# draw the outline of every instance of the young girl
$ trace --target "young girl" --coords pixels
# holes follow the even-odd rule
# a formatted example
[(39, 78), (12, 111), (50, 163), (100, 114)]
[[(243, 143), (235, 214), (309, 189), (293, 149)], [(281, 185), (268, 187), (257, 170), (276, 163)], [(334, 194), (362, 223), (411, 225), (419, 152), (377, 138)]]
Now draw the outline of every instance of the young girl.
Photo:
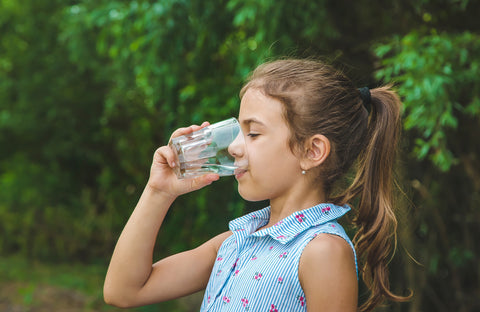
[[(399, 301), (405, 298), (394, 295), (389, 289), (387, 264), (391, 256), (391, 240), (395, 238), (396, 221), (392, 208), (391, 182), (396, 144), (400, 126), (400, 100), (388, 87), (358, 90), (343, 74), (318, 61), (289, 59), (270, 62), (258, 67), (240, 92), (241, 100), (239, 120), (246, 138), (246, 150), (231, 148), (230, 153), (238, 160), (248, 157), (248, 167), (236, 174), (240, 196), (249, 201), (270, 200), (270, 206), (229, 222), (229, 231), (213, 238), (197, 248), (168, 257), (152, 264), (152, 257), (156, 236), (170, 206), (177, 196), (205, 187), (220, 178), (214, 173), (187, 180), (178, 180), (172, 169), (176, 166), (172, 150), (167, 146), (160, 147), (155, 153), (148, 182), (140, 199), (120, 237), (111, 260), (104, 286), (104, 296), (107, 303), (122, 307), (139, 306), (172, 299), (206, 289), (200, 311), (357, 311), (358, 272), (372, 292), (360, 311), (370, 311), (385, 299)], [(353, 214), (357, 232), (352, 243), (336, 219), (349, 212)], [(343, 192), (334, 188), (335, 182), (344, 176), (354, 163), (357, 176)], [(190, 133), (209, 124), (177, 129), (171, 137)], [(353, 213), (348, 205), (354, 198), (358, 202)]]

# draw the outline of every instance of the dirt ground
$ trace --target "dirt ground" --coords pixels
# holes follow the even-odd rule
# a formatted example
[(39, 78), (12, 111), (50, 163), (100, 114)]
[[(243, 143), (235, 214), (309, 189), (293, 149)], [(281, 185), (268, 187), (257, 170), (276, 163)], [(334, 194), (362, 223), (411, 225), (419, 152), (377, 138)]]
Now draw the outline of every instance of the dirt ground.
[(102, 311), (98, 306), (98, 300), (89, 297), (76, 291), (64, 289), (46, 285), (31, 285), (27, 283), (20, 283), (16, 282), (12, 283), (0, 284), (0, 311), (3, 312), (82, 312)]
[[(104, 303), (102, 298), (93, 297), (74, 290), (48, 285), (35, 285), (23, 282), (18, 282), (2, 283), (0, 280), (0, 312), (107, 312), (121, 312), (129, 311), (129, 309), (119, 309), (108, 306)], [(198, 293), (177, 300), (177, 310), (188, 312), (198, 311), (203, 295), (202, 293)]]

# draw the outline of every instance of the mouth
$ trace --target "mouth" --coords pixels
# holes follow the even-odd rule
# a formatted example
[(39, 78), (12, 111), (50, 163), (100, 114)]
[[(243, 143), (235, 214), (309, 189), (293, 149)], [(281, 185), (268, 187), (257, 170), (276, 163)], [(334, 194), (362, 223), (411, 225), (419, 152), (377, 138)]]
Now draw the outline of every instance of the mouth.
[(234, 175), (235, 173), (235, 178), (238, 179), (244, 175), (247, 171), (246, 169), (241, 168), (237, 168), (236, 170), (235, 168)]

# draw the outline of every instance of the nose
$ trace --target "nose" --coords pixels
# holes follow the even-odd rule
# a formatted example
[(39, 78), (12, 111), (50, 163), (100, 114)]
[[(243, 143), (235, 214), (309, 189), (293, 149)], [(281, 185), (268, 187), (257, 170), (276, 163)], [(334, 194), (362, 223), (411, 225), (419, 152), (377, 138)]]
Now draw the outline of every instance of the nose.
[(230, 155), (231, 155), (236, 159), (238, 159), (244, 157), (245, 153), (245, 143), (243, 133), (240, 131), (237, 136), (234, 140), (228, 147), (228, 151)]

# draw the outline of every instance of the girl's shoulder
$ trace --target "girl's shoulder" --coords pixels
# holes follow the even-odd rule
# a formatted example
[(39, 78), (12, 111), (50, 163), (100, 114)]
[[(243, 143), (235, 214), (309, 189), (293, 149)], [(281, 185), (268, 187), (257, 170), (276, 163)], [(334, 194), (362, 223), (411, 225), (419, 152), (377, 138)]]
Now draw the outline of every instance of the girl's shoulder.
[[(308, 300), (309, 307), (316, 309), (314, 310), (326, 308), (325, 303), (331, 308), (336, 307), (343, 311), (351, 311), (345, 307), (351, 307), (355, 307), (357, 303), (355, 299), (358, 289), (358, 281), (356, 269), (356, 259), (354, 253), (346, 240), (336, 234), (322, 233), (314, 238), (304, 249), (299, 262), (298, 271), (299, 280)], [(324, 285), (329, 285), (329, 287), (321, 287)], [(317, 292), (320, 287), (322, 292)], [(347, 299), (347, 303), (343, 302)]]
[(307, 257), (320, 258), (317, 260), (321, 260), (322, 258), (329, 259), (329, 262), (335, 260), (347, 258), (353, 261), (355, 260), (355, 255), (353, 251), (349, 242), (342, 236), (336, 233), (324, 232), (320, 232), (306, 245), (303, 252), (302, 257)]
[(217, 254), (220, 248), (226, 239), (227, 240), (233, 233), (230, 231), (226, 231), (212, 238), (204, 244), (211, 246), (210, 247), (213, 252), (214, 250), (215, 255)]
[(329, 257), (330, 261), (336, 261), (335, 258), (347, 259), (349, 263), (353, 263), (355, 270), (358, 275), (358, 267), (356, 251), (353, 243), (343, 227), (338, 222), (338, 220), (333, 220), (317, 226), (311, 229), (310, 237), (312, 238), (305, 247), (304, 253), (302, 258), (305, 254), (307, 258), (311, 256), (317, 261), (321, 261), (323, 256)]

